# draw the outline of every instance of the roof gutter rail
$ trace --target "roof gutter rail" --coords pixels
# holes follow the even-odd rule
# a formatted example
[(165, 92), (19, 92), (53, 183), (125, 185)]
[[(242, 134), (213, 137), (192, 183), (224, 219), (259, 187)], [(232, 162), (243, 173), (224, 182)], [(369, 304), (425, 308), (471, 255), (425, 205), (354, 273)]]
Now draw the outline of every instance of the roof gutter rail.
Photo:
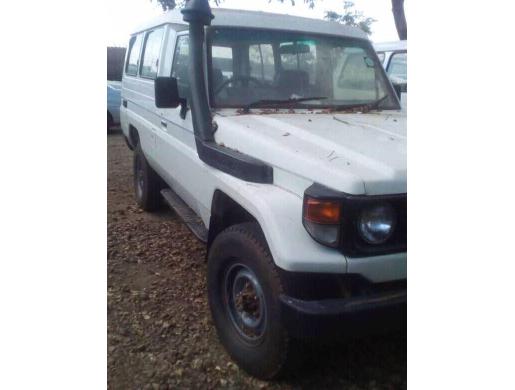
[(273, 183), (273, 171), (272, 167), (259, 160), (247, 155), (231, 149), (223, 147), (215, 143), (212, 118), (207, 97), (207, 92), (204, 74), (204, 58), (203, 54), (204, 34), (204, 27), (209, 25), (214, 17), (207, 0), (188, 0), (185, 6), (181, 11), (184, 21), (189, 23), (189, 53), (190, 102), (194, 132), (197, 150), (200, 159), (209, 165), (231, 175), (247, 181), (259, 183)]

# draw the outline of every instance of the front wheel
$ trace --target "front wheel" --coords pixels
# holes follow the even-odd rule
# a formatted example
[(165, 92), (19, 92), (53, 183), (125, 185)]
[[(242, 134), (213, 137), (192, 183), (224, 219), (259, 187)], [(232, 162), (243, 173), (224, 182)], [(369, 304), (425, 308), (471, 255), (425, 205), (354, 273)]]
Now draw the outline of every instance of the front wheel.
[(262, 379), (270, 379), (280, 377), (292, 366), (294, 355), (292, 351), (295, 344), (281, 324), (279, 295), (282, 291), (282, 286), (264, 237), (257, 223), (245, 223), (230, 227), (218, 235), (211, 246), (208, 257), (208, 298), (215, 326), (222, 344), (240, 367), (252, 375)]

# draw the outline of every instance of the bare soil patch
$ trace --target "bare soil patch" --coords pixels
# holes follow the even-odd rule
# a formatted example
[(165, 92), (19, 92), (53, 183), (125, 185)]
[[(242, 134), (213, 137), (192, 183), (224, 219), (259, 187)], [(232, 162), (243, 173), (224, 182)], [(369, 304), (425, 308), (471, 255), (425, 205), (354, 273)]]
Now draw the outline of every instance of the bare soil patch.
[(233, 363), (218, 341), (210, 317), (206, 293), (206, 274), (205, 249), (173, 213), (165, 208), (156, 213), (149, 214), (138, 209), (133, 198), (132, 175), (132, 155), (119, 132), (108, 134), (107, 264), (108, 270), (107, 303), (108, 321), (108, 389), (207, 389), (221, 388), (240, 389), (346, 389), (350, 390), (371, 389), (406, 389), (406, 339), (404, 333), (312, 347), (307, 351), (305, 368), (293, 378), (279, 382), (263, 382), (250, 377)]

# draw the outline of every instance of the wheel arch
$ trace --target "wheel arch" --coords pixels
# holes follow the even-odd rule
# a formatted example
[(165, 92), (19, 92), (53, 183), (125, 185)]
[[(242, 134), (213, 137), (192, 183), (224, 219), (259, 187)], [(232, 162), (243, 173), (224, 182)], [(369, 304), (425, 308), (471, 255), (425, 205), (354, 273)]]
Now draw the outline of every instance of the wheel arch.
[(209, 253), (210, 245), (221, 231), (234, 224), (248, 222), (256, 222), (262, 232), (275, 264), (286, 271), (342, 273), (346, 272), (346, 258), (338, 250), (320, 245), (311, 238), (302, 224), (302, 198), (290, 192), (276, 186), (262, 185), (237, 185), (236, 184), (217, 186), (211, 197), (211, 213), (209, 224), (207, 253)]
[(220, 189), (216, 189), (213, 195), (211, 207), (211, 214), (209, 226), (207, 248), (208, 253), (212, 243), (218, 234), (229, 227), (238, 224), (248, 222), (252, 222), (256, 223), (262, 233), (262, 230), (259, 221), (246, 209), (240, 204)]
[(136, 127), (131, 124), (129, 124), (129, 135), (128, 142), (130, 145), (132, 150), (134, 150), (139, 143), (140, 138), (139, 137), (139, 133)]

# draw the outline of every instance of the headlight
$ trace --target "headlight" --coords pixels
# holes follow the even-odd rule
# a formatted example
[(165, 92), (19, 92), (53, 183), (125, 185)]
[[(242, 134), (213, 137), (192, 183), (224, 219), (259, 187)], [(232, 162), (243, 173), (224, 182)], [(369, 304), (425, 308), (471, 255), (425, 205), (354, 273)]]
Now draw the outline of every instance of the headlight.
[(358, 226), (361, 237), (367, 242), (371, 244), (381, 244), (387, 241), (392, 235), (395, 228), (396, 217), (395, 212), (392, 206), (388, 204), (382, 204), (373, 206), (362, 211), (358, 221)]

